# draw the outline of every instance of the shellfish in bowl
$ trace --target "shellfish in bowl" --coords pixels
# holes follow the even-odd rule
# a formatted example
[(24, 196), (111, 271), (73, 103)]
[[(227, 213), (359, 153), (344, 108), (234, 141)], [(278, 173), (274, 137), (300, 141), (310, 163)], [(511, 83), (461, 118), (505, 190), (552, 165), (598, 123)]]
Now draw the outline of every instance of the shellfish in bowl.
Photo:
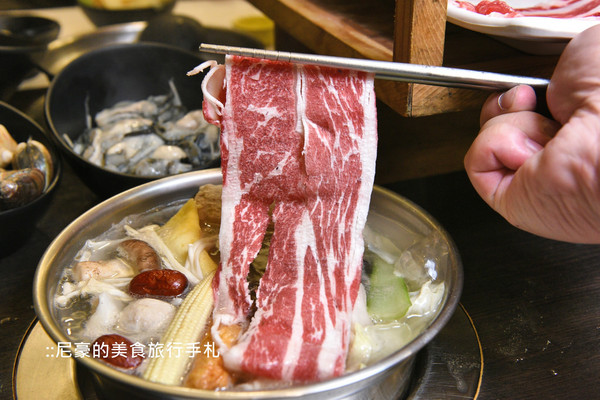
[(48, 204), (51, 194), (57, 185), (61, 172), (60, 160), (57, 151), (40, 126), (25, 114), (5, 103), (0, 102), (0, 233), (1, 251), (5, 248), (14, 248), (14, 244), (24, 238), (33, 228), (37, 220), (44, 212)]
[(134, 101), (121, 101), (86, 118), (94, 123), (87, 126), (83, 133), (73, 141), (66, 134), (64, 140), (69, 142), (74, 151), (87, 160), (99, 166), (116, 172), (149, 177), (160, 177), (200, 169), (213, 164), (220, 157), (219, 136), (219, 129), (205, 120), (201, 109), (189, 110), (182, 104), (178, 91), (173, 82), (169, 80), (170, 92), (165, 94), (150, 96), (145, 99)]
[(143, 42), (109, 46), (90, 51), (74, 60), (55, 76), (46, 94), (45, 115), (53, 140), (64, 153), (83, 182), (100, 197), (106, 198), (138, 185), (163, 177), (186, 171), (217, 167), (220, 163), (218, 133), (197, 117), (201, 115), (202, 101), (202, 80), (187, 76), (187, 72), (205, 60), (203, 56), (173, 46)]
[(13, 168), (0, 171), (0, 210), (6, 210), (25, 205), (39, 197), (49, 185), (54, 173), (54, 162), (50, 153), (44, 144), (36, 140), (30, 138), (25, 142), (16, 143), (4, 125), (0, 125), (0, 151), (3, 155), (2, 168), (11, 167)]

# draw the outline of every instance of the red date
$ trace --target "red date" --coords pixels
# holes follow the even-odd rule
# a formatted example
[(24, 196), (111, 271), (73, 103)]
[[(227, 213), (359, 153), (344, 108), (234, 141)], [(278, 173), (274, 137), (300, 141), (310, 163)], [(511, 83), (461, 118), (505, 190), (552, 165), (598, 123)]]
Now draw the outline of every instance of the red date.
[(129, 292), (132, 296), (139, 297), (156, 297), (160, 298), (169, 297), (175, 297), (183, 293), (187, 287), (188, 281), (185, 275), (179, 271), (167, 269), (160, 269), (158, 270), (150, 270), (142, 272), (137, 275), (130, 281), (129, 288)]
[(141, 351), (134, 354), (134, 348), (133, 343), (123, 336), (116, 334), (108, 334), (99, 337), (93, 342), (91, 347), (92, 357), (95, 358), (100, 359), (109, 364), (116, 367), (126, 369), (133, 369), (140, 365), (143, 360), (143, 354)]

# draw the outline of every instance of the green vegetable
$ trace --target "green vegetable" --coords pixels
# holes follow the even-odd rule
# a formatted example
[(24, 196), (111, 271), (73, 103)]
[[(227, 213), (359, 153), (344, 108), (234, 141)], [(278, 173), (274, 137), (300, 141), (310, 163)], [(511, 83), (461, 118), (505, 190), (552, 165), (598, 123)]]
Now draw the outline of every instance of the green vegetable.
[(405, 315), (411, 304), (407, 286), (403, 278), (395, 274), (393, 265), (386, 262), (375, 255), (372, 260), (372, 272), (370, 276), (370, 284), (367, 293), (367, 310), (371, 317), (381, 322), (389, 322), (399, 319)]

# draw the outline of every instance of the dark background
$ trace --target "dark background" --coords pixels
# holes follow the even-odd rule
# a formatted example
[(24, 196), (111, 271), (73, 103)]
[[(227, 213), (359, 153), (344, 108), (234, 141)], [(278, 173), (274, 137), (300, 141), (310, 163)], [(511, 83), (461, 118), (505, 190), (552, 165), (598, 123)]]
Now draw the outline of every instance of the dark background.
[(0, 0), (0, 10), (28, 9), (39, 8), (60, 7), (67, 6), (71, 6), (76, 4), (76, 0)]

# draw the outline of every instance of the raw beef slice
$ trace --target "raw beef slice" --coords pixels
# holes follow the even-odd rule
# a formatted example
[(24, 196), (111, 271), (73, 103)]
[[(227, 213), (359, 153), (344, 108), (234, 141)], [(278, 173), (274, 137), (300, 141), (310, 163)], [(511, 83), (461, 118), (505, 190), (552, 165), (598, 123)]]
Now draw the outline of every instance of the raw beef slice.
[[(360, 283), (364, 247), (362, 233), (366, 220), (374, 177), (377, 139), (375, 98), (372, 75), (360, 72), (228, 56), (225, 66), (214, 67), (205, 78), (205, 117), (221, 126), (222, 167), (224, 179), (220, 238), (221, 265), (215, 284), (215, 304), (212, 333), (228, 368), (255, 376), (288, 381), (310, 382), (340, 375), (344, 372), (351, 331), (351, 318)], [(261, 279), (256, 298), (256, 312), (250, 316), (251, 302), (247, 279), (250, 264), (258, 253), (269, 222), (275, 223), (265, 275)], [(228, 348), (220, 337), (220, 330), (231, 325), (243, 326), (242, 332), (235, 344)]]

